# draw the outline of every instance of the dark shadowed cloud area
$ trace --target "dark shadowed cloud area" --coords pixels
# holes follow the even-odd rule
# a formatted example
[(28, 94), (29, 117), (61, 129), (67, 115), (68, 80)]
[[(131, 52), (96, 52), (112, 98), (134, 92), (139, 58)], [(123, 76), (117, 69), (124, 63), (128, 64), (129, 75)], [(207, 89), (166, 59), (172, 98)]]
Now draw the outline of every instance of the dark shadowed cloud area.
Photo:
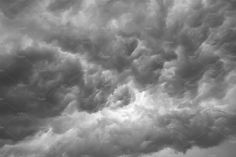
[(39, 0), (0, 0), (0, 152), (0, 157), (157, 157), (197, 157), (201, 156), (210, 157), (233, 157), (236, 152), (235, 148), (236, 130), (236, 0)]

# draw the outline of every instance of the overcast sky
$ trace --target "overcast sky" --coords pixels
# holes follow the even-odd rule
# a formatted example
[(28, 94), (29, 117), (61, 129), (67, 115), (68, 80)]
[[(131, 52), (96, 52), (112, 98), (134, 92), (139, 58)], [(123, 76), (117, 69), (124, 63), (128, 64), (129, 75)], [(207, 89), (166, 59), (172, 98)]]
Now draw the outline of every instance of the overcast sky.
[(236, 0), (0, 0), (0, 157), (157, 157), (234, 157), (236, 153), (236, 28)]

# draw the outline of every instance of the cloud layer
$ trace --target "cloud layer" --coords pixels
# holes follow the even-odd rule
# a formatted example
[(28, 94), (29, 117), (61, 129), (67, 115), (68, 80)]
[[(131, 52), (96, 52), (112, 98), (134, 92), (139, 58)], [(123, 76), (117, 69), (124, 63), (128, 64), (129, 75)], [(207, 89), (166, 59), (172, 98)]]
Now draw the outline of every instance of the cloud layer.
[(195, 146), (202, 148), (206, 148), (218, 145), (222, 142), (235, 136), (236, 130), (236, 52), (236, 20), (235, 15), (236, 1), (230, 0), (115, 0), (52, 0), (48, 1), (10, 0), (0, 0), (0, 117), (0, 153), (5, 157), (104, 157), (141, 156), (170, 148), (180, 152), (185, 152)]

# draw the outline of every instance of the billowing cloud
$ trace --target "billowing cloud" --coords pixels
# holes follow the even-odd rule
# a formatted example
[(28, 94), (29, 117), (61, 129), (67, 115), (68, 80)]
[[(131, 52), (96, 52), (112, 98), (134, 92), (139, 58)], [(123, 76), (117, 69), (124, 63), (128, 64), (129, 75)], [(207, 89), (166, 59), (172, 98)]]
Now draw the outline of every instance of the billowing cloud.
[(0, 5), (0, 52), (0, 154), (6, 157), (102, 157), (143, 156), (164, 150), (172, 149), (178, 152), (185, 152), (193, 147), (199, 147), (203, 149), (215, 146), (235, 136), (236, 130), (236, 66), (235, 61), (236, 27), (235, 10), (236, 2), (232, 0), (127, 0), (104, 0), (100, 1), (92, 0), (44, 0), (39, 2), (26, 0), (8, 1), (1, 0)]

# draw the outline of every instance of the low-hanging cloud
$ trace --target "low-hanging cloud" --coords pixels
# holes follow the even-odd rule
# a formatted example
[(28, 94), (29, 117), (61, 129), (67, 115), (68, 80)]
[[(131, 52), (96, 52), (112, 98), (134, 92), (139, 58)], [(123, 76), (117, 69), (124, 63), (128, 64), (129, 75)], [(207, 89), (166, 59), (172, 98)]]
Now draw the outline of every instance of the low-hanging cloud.
[(207, 148), (218, 145), (236, 135), (236, 99), (236, 66), (235, 62), (236, 28), (235, 10), (236, 1), (232, 0), (136, 0), (104, 0), (100, 1), (92, 0), (44, 0), (39, 2), (24, 0), (10, 1), (0, 0), (0, 30), (2, 34), (0, 41), (0, 154), (6, 157), (103, 157), (140, 156), (160, 151), (167, 148), (173, 149), (179, 152), (185, 152), (195, 146), (202, 148)]

